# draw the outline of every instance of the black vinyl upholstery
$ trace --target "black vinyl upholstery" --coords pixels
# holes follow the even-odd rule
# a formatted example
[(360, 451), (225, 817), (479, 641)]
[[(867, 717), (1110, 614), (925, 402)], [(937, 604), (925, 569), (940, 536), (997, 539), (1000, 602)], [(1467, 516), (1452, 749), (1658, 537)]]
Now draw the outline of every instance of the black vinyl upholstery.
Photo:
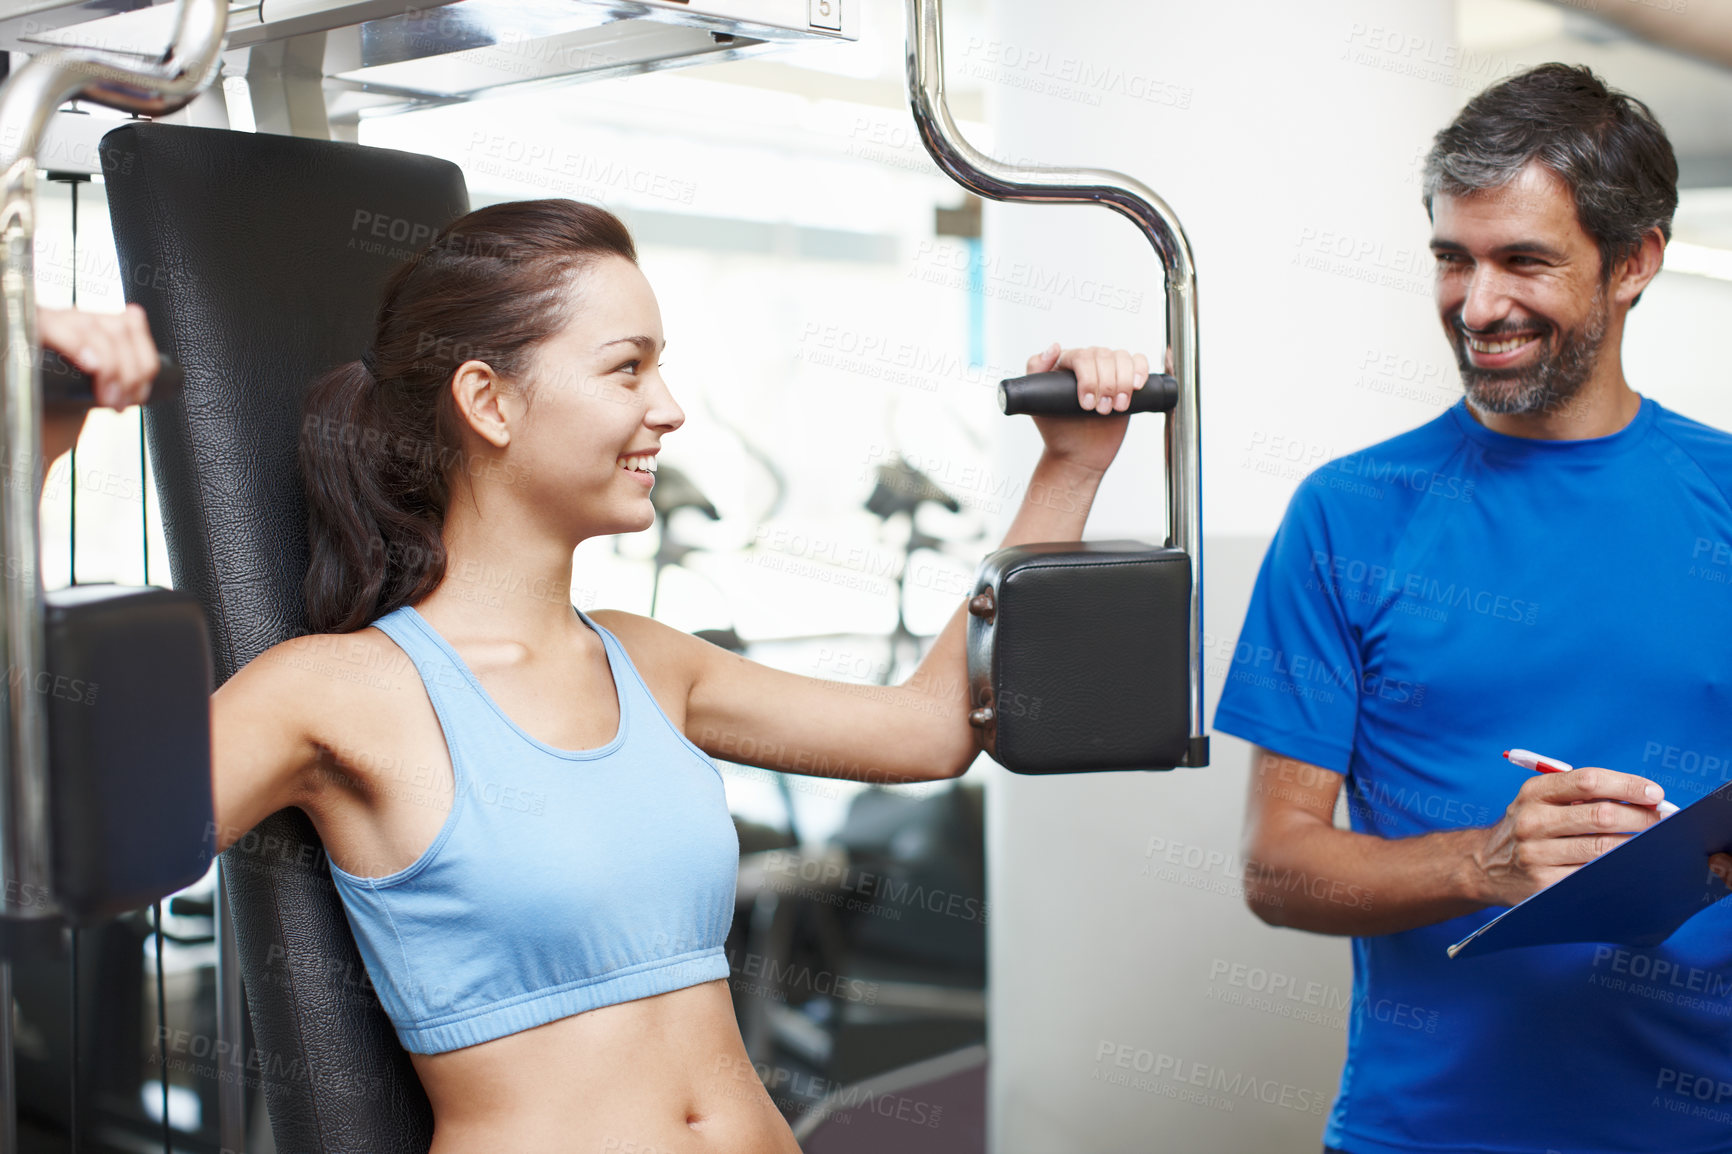
[[(139, 122), (116, 129), (103, 138), (104, 173), (126, 297), (146, 308), (157, 345), (185, 367), (184, 395), (147, 409), (146, 421), (175, 587), (196, 597), (207, 615), (217, 685), (276, 642), (307, 633), (300, 587), (307, 563), (306, 512), (295, 452), (305, 390), (321, 371), (359, 356), (370, 340), (382, 284), (392, 268), (468, 207), (462, 172), (444, 160), (351, 144)], [(263, 1081), (276, 1144), (283, 1154), (424, 1152), (432, 1141), (429, 1103), (368, 982), (315, 832), (301, 811), (285, 809), (242, 838), (223, 858), (257, 1050), (232, 1072)]]
[[(967, 658), (972, 702), (989, 707), (982, 729), (985, 748), (1005, 769), (1028, 774), (1167, 769), (1186, 763), (1190, 742), (1188, 637), (1191, 599), (1191, 559), (1184, 551), (1126, 540), (1035, 543), (1006, 547), (985, 557), (977, 570), (967, 625)], [(979, 599), (990, 592), (990, 606)]]
[(213, 676), (203, 606), (180, 591), (99, 583), (47, 591), (43, 602), (48, 675), (38, 681), (47, 697), (54, 890), (64, 916), (75, 925), (96, 925), (196, 883), (206, 873), (213, 848), (209, 698)]

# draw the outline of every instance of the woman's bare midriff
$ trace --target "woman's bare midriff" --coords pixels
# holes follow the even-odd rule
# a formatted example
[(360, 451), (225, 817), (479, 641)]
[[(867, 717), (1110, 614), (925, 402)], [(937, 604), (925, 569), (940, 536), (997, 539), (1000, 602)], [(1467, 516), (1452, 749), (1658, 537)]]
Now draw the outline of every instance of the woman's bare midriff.
[(431, 1154), (495, 1154), (503, 1150), (559, 1154), (800, 1154), (789, 1127), (772, 1102), (744, 1050), (725, 981), (718, 980), (656, 996), (592, 1010), (482, 1044), (440, 1054), (411, 1056), (438, 1120)]

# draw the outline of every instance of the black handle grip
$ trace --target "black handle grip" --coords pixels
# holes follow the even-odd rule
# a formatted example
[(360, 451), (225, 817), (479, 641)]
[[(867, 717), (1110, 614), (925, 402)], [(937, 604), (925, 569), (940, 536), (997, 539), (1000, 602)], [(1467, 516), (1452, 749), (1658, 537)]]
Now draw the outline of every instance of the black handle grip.
[[(73, 365), (53, 349), (42, 347), (41, 351), (41, 374), (44, 403), (51, 405), (94, 405), (93, 378)], [(165, 355), (159, 354), (160, 365), (153, 382), (147, 404), (159, 402), (179, 395), (185, 377), (181, 367)]]
[[(1001, 411), (1008, 415), (1023, 414), (1083, 416), (1100, 414), (1093, 410), (1082, 410), (1078, 398), (1076, 377), (1070, 370), (1056, 370), (1002, 380), (997, 393)], [(1128, 413), (1149, 412), (1169, 412), (1177, 405), (1178, 387), (1175, 377), (1164, 374), (1150, 374), (1142, 389), (1131, 392)]]

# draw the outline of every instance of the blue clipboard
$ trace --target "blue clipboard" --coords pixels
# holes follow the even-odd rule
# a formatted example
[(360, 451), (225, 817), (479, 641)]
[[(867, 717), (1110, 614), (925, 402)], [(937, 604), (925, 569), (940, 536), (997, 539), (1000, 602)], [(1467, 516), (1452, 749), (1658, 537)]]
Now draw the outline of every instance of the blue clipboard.
[(1694, 915), (1732, 894), (1724, 884), (1707, 871), (1705, 860), (1709, 854), (1732, 849), (1732, 783), (1727, 783), (1499, 915), (1447, 950), (1451, 958), (1469, 957), (1511, 948), (1574, 942), (1604, 942), (1644, 948), (1661, 943)]

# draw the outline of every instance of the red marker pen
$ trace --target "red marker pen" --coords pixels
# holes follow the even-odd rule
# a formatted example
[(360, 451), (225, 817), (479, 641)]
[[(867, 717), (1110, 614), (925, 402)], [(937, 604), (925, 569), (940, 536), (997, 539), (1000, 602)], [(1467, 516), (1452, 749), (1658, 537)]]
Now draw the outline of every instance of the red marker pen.
[(1503, 756), (1519, 767), (1542, 773), (1571, 772), (1574, 767), (1568, 763), (1546, 757), (1525, 749), (1504, 750)]
[[(1556, 773), (1572, 771), (1574, 767), (1568, 763), (1523, 749), (1504, 750), (1503, 756), (1519, 767), (1542, 773)], [(1669, 801), (1663, 800), (1654, 807), (1662, 819), (1670, 816), (1678, 811), (1679, 807)]]

